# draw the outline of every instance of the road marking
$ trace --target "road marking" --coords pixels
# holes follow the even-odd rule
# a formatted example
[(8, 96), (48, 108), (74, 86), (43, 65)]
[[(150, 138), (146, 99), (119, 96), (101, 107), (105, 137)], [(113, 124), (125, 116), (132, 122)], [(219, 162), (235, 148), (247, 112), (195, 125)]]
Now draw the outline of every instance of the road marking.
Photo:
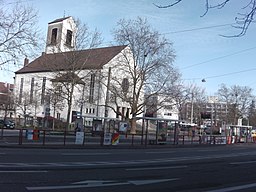
[(166, 154), (170, 153), (174, 153), (177, 151), (149, 151), (144, 153), (155, 154), (165, 154), (168, 153)]
[(212, 152), (219, 151), (219, 149), (202, 149), (198, 150), (195, 151), (199, 152)]
[(253, 184), (249, 184), (237, 186), (225, 188), (213, 190), (207, 191), (208, 192), (227, 192), (239, 190), (251, 188), (256, 187), (256, 183), (251, 183)]
[(86, 156), (101, 155), (109, 155), (112, 153), (61, 153), (61, 155), (66, 156)]
[(232, 162), (228, 164), (234, 165), (247, 164), (249, 164), (256, 163), (256, 161), (246, 161), (242, 162)]
[(123, 185), (143, 185), (159, 183), (163, 182), (174, 181), (179, 180), (179, 178), (171, 178), (169, 179), (164, 179), (146, 180), (139, 180), (123, 181), (117, 182), (119, 181), (113, 181), (105, 180), (107, 181), (101, 180), (89, 180), (76, 182), (69, 185), (52, 186), (48, 186), (30, 187), (26, 187), (27, 190), (32, 191), (46, 190), (63, 189), (67, 189), (84, 188), (101, 187), (105, 187)]
[(89, 185), (94, 184), (101, 184), (102, 185), (104, 183), (109, 183), (118, 182), (114, 180), (84, 180), (86, 181), (82, 181), (71, 183), (77, 185), (85, 184)]
[(148, 170), (153, 170), (168, 169), (172, 169), (185, 168), (189, 166), (166, 166), (164, 167), (153, 167), (139, 168), (130, 168), (125, 170), (129, 171), (133, 171)]
[(233, 153), (229, 154), (213, 155), (192, 156), (177, 157), (169, 158), (146, 159), (136, 160), (132, 160), (108, 161), (78, 162), (67, 162), (37, 163), (0, 163), (0, 168), (11, 168), (24, 167), (22, 168), (30, 167), (28, 168), (35, 167), (41, 167), (39, 168), (45, 167), (43, 168), (50, 167), (56, 167), (54, 168), (63, 167), (81, 167), (103, 166), (126, 165), (153, 164), (165, 163), (176, 162), (186, 161), (201, 160), (214, 159), (227, 158), (241, 156), (249, 155), (252, 156), (256, 154), (256, 152), (250, 152), (252, 153), (246, 152), (248, 153)]
[(174, 181), (179, 180), (179, 178), (174, 178), (170, 179), (163, 179), (149, 180), (140, 180), (128, 181), (128, 182), (133, 184), (136, 185), (142, 185), (151, 184), (163, 182)]
[(0, 173), (44, 173), (49, 172), (45, 170), (35, 171), (37, 170), (32, 171), (34, 170), (26, 171), (11, 171), (5, 170), (7, 171), (0, 171)]

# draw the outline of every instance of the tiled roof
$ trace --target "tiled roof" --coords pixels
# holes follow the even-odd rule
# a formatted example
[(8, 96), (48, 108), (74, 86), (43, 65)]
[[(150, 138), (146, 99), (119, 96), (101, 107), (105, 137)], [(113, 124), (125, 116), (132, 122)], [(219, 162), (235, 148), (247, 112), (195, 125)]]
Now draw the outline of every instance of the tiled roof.
[(126, 45), (122, 46), (117, 46), (100, 48), (83, 50), (79, 51), (74, 51), (66, 52), (51, 54), (44, 54), (33, 61), (19, 70), (15, 72), (16, 74), (29, 73), (42, 72), (61, 71), (69, 70), (74, 68), (79, 69), (100, 69), (111, 60), (124, 49)]
[(14, 84), (7, 83), (1, 82), (0, 83), (0, 94), (5, 94), (9, 92), (11, 90), (13, 90), (14, 86)]
[(60, 18), (48, 23), (49, 24), (60, 22), (69, 18), (71, 17), (69, 16), (67, 17)]

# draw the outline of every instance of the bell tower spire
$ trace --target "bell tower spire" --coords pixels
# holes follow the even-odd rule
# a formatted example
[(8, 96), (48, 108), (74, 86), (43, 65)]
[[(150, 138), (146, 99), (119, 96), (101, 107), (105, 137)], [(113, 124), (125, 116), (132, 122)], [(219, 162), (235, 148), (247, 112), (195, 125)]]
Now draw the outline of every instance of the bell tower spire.
[(74, 21), (72, 17), (68, 17), (60, 18), (48, 23), (48, 30), (46, 44), (46, 48), (45, 50), (46, 54), (55, 53), (65, 52), (69, 51), (73, 51), (75, 46), (75, 42), (76, 26)]

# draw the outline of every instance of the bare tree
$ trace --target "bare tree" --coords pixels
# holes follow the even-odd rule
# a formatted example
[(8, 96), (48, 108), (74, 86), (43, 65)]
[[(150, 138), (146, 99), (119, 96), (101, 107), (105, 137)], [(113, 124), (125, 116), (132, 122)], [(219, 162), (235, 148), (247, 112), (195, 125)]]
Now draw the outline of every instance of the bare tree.
[[(200, 123), (201, 119), (201, 114), (203, 105), (206, 103), (206, 96), (205, 89), (202, 88), (194, 84), (190, 84), (184, 85), (186, 84), (181, 84), (181, 85), (177, 87), (177, 89), (175, 97), (176, 104), (179, 111), (179, 119), (187, 122), (190, 121), (190, 123)], [(187, 110), (190, 109), (190, 111)]]
[(249, 125), (249, 124), (254, 127), (256, 126), (256, 111), (255, 100), (252, 100), (252, 102), (249, 108), (249, 112), (247, 121), (247, 125)]
[(235, 85), (230, 87), (228, 87), (224, 84), (223, 83), (218, 91), (218, 94), (221, 101), (226, 102), (228, 107), (227, 122), (233, 124), (237, 124), (238, 119), (241, 118), (248, 118), (249, 114), (249, 110), (252, 102), (254, 100), (254, 96), (252, 94), (252, 89), (246, 86), (239, 86)]
[[(254, 17), (256, 10), (256, 0), (243, 1), (241, 0), (241, 12), (239, 12), (237, 17), (235, 17), (235, 25), (231, 25), (235, 28), (239, 29), (240, 31), (238, 34), (230, 36), (233, 37), (239, 37), (245, 35), (247, 31), (250, 24), (254, 22)], [(202, 17), (206, 15), (209, 11), (211, 9), (220, 9), (224, 7), (228, 4), (233, 3), (238, 3), (230, 0), (222, 0), (218, 1), (204, 0), (205, 2), (205, 12), (200, 16)], [(181, 3), (183, 0), (175, 0), (174, 2), (172, 1), (168, 1), (171, 3), (167, 3), (166, 5), (153, 4), (159, 8), (169, 8), (176, 5), (177, 4)]]
[(7, 84), (6, 88), (2, 93), (1, 95), (0, 93), (0, 111), (3, 111), (4, 115), (4, 119), (8, 118), (7, 117), (7, 116), (12, 117), (12, 113), (13, 115), (15, 110), (14, 108), (14, 104), (13, 91), (11, 89), (11, 85), (9, 84)]
[(192, 103), (191, 104), (191, 110), (190, 119), (191, 123), (200, 123), (201, 118), (202, 106), (206, 103), (207, 97), (204, 89), (193, 84), (189, 84), (186, 89), (186, 92), (185, 92), (188, 97), (187, 103), (188, 102)]
[(14, 102), (16, 107), (16, 109), (18, 112), (18, 116), (22, 116), (24, 120), (23, 125), (25, 128), (27, 124), (27, 121), (29, 118), (32, 119), (36, 112), (36, 108), (38, 107), (39, 99), (39, 97), (37, 96), (35, 97), (34, 95), (32, 98), (31, 92), (23, 92), (22, 95), (23, 96), (19, 95), (14, 98)]
[(15, 65), (19, 60), (21, 56), (25, 57), (32, 53), (34, 49), (38, 46), (39, 38), (39, 34), (38, 29), (36, 25), (37, 21), (37, 12), (31, 7), (26, 7), (18, 3), (10, 8), (7, 8), (12, 5), (5, 6), (2, 4), (0, 4), (0, 69), (4, 69), (8, 64)]
[(63, 110), (65, 106), (64, 103), (63, 99), (61, 99), (62, 90), (60, 86), (56, 88), (54, 84), (51, 89), (50, 87), (47, 91), (47, 95), (49, 95), (50, 99), (50, 108), (53, 109), (53, 117), (54, 117), (52, 125), (52, 129), (54, 130), (55, 126), (55, 121), (56, 113), (58, 113), (58, 112)]
[[(139, 17), (135, 20), (127, 20), (123, 19), (118, 22), (117, 27), (114, 31), (115, 40), (120, 44), (129, 44), (132, 55), (132, 59), (126, 55), (131, 55), (124, 52), (124, 56), (125, 60), (117, 64), (121, 74), (125, 75), (121, 78), (113, 79), (111, 80), (116, 82), (111, 84), (110, 91), (117, 98), (121, 98), (121, 101), (128, 103), (130, 108), (131, 120), (131, 132), (133, 135), (136, 131), (136, 117), (145, 111), (144, 110), (146, 105), (145, 101), (147, 101), (149, 97), (157, 96), (158, 95), (166, 99), (161, 100), (164, 102), (170, 96), (173, 86), (179, 77), (179, 74), (172, 64), (175, 57), (172, 45), (167, 39), (163, 37), (155, 30), (154, 31), (145, 19)], [(143, 98), (145, 94), (147, 98)], [(119, 89), (121, 85), (122, 89)]]

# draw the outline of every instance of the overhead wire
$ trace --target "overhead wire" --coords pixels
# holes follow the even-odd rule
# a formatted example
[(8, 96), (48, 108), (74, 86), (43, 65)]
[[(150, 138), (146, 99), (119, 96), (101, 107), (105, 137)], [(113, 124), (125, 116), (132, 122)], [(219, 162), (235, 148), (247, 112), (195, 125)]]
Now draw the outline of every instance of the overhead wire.
[(173, 31), (162, 33), (160, 34), (164, 35), (169, 34), (181, 33), (195, 31), (207, 29), (218, 28), (218, 27), (229, 26), (233, 25), (235, 23), (228, 23), (230, 24), (225, 24), (215, 25), (203, 27), (188, 29), (183, 30)]
[[(160, 34), (162, 35), (173, 34), (180, 33), (191, 32), (201, 30), (216, 28), (220, 27), (229, 26), (233, 25), (235, 23), (227, 23), (229, 24), (224, 24), (208, 26), (204, 27), (194, 28), (181, 30), (166, 32)], [(186, 66), (180, 69), (186, 69), (190, 68), (207, 63), (225, 58), (242, 53), (248, 51), (255, 49), (256, 49), (256, 47), (250, 47), (252, 48), (245, 49), (229, 54), (214, 58), (198, 63), (192, 65)], [(247, 72), (249, 71), (256, 70), (256, 68), (251, 68), (253, 69), (250, 69), (239, 71), (229, 73), (218, 75), (207, 77), (203, 78), (205, 79), (214, 78), (230, 75), (231, 75), (239, 73)], [(23, 0), (19, 1), (15, 1), (7, 3), (8, 4), (20, 3), (32, 1), (36, 1), (34, 0)], [(110, 42), (102, 42), (103, 45), (112, 44), (112, 41), (108, 41)], [(191, 78), (194, 79), (203, 79), (201, 78)]]
[(210, 62), (218, 60), (229, 57), (235, 55), (243, 53), (247, 51), (249, 51), (255, 49), (256, 49), (256, 45), (255, 47), (253, 47), (245, 49), (235, 52), (229, 54), (214, 58), (201, 62), (194, 64), (186, 66), (180, 69), (186, 69), (196, 66), (204, 64)]

